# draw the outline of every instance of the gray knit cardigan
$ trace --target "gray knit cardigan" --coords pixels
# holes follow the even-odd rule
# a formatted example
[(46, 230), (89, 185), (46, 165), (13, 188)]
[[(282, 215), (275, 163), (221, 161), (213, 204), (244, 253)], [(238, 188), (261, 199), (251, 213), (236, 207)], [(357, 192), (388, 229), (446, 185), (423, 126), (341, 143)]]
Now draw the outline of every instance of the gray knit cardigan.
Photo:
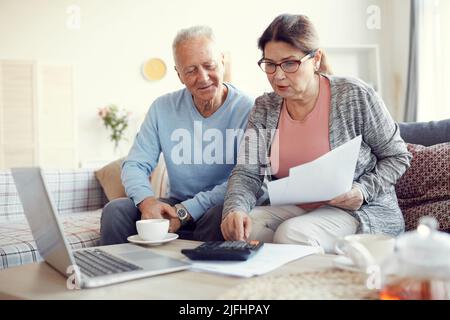
[[(357, 136), (362, 134), (362, 142), (354, 177), (354, 184), (360, 188), (364, 197), (363, 205), (356, 211), (346, 210), (359, 221), (358, 233), (382, 233), (396, 235), (404, 231), (404, 220), (397, 201), (394, 186), (409, 166), (411, 157), (399, 133), (399, 128), (390, 115), (382, 100), (373, 89), (358, 79), (327, 76), (330, 81), (331, 95), (331, 104), (329, 120), (329, 130), (330, 148), (334, 149)], [(272, 180), (269, 156), (273, 137), (278, 124), (283, 99), (273, 92), (262, 95), (256, 99), (254, 107), (250, 115), (245, 137), (241, 145), (237, 163), (229, 178), (224, 204), (223, 217), (233, 210), (250, 212), (257, 203), (257, 199), (264, 191), (264, 179)], [(296, 140), (302, 137), (291, 137)]]

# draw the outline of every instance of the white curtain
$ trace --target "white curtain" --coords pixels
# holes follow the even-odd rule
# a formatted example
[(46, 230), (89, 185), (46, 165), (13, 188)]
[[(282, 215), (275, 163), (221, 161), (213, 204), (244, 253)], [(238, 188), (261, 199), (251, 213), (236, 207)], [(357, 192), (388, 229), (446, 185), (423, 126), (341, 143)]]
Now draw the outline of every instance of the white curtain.
[(445, 119), (450, 118), (450, 9), (450, 0), (419, 0), (417, 7), (418, 52), (418, 94), (417, 121), (427, 121)]

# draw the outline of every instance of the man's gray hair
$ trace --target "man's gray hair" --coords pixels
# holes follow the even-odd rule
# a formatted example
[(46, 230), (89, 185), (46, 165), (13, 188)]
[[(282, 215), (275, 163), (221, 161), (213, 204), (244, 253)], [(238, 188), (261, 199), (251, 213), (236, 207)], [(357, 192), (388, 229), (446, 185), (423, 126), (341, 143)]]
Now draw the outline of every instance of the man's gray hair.
[(179, 31), (174, 39), (172, 46), (173, 53), (174, 59), (175, 57), (176, 49), (179, 43), (188, 40), (199, 37), (205, 37), (215, 41), (215, 37), (212, 28), (208, 26), (204, 25), (196, 25), (198, 26), (194, 26), (184, 29), (182, 29)]

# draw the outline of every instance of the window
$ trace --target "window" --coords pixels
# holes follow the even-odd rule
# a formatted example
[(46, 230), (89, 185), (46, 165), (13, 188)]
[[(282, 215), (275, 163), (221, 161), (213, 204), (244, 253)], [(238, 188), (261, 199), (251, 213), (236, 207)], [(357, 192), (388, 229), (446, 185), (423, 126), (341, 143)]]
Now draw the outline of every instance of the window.
[(450, 26), (450, 1), (446, 0), (420, 0), (417, 7), (418, 11), (418, 80), (418, 100), (417, 121), (424, 121), (437, 120), (450, 118), (450, 81), (448, 78), (450, 74), (450, 38), (449, 34)]

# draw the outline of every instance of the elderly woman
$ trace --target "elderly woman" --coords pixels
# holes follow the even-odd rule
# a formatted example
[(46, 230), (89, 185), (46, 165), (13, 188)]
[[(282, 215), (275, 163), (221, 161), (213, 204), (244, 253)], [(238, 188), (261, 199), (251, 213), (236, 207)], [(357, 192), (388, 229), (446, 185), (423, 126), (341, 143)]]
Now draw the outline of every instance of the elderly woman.
[[(318, 37), (314, 27), (306, 16), (285, 14), (277, 17), (268, 27), (259, 39), (258, 45), (262, 52), (262, 59), (257, 63), (265, 73), (274, 91), (259, 97), (249, 117), (246, 139), (242, 143), (238, 163), (230, 176), (224, 206), (221, 228), (225, 240), (253, 239), (268, 242), (302, 244), (320, 246), (327, 252), (333, 252), (335, 239), (349, 234), (360, 233), (382, 233), (396, 235), (404, 231), (404, 221), (397, 202), (394, 185), (408, 167), (411, 156), (399, 134), (398, 126), (391, 117), (382, 100), (371, 87), (356, 79), (331, 76), (324, 52), (318, 47)], [(363, 137), (351, 190), (327, 202), (279, 206), (255, 206), (265, 178), (276, 179), (288, 177), (290, 168), (312, 161), (359, 135)], [(256, 151), (257, 157), (251, 157)]]

